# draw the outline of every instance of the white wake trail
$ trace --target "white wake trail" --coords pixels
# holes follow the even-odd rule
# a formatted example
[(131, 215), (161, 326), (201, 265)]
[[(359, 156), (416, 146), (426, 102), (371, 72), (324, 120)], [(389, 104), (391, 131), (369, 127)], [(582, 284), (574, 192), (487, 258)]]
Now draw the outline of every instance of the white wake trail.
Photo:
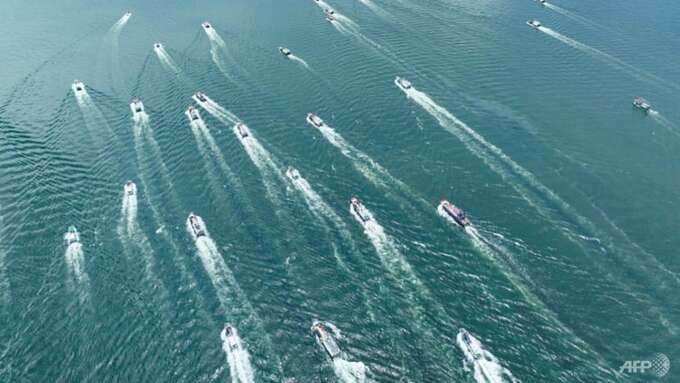
[[(364, 220), (350, 205), (350, 212), (362, 226), (365, 234), (373, 246), (383, 266), (399, 285), (409, 301), (407, 309), (415, 319), (415, 324), (422, 331), (432, 336), (431, 327), (424, 322), (424, 318), (434, 316), (441, 321), (446, 322), (451, 320), (444, 309), (434, 298), (430, 290), (419, 278), (393, 238), (387, 234), (371, 212), (364, 205), (364, 211), (371, 218)], [(432, 309), (430, 310), (417, 302), (424, 298)]]
[(551, 3), (546, 2), (544, 5), (545, 7), (554, 11), (564, 16), (582, 24), (588, 26), (600, 29), (609, 29), (597, 23), (575, 13), (567, 10)]
[(666, 118), (657, 111), (655, 110), (650, 110), (648, 115), (660, 125), (667, 129), (671, 133), (680, 136), (678, 129), (675, 124)]
[(292, 60), (297, 62), (306, 68), (306, 69), (310, 69), (310, 68), (306, 61), (299, 57), (293, 54), (290, 54), (288, 57)]
[[(300, 193), (312, 214), (320, 221), (325, 224), (328, 222), (336, 228), (345, 244), (348, 244), (352, 252), (357, 252), (356, 245), (348, 227), (340, 217), (333, 209), (313, 188), (306, 179), (305, 180), (296, 169), (294, 177), (289, 169), (287, 175), (294, 188)], [(338, 248), (333, 243), (334, 256), (338, 264), (347, 275), (354, 275), (346, 263), (339, 253)], [(363, 287), (361, 287), (361, 293), (368, 306), (368, 313), (372, 320), (376, 318), (372, 309), (372, 300)]]
[(363, 383), (372, 382), (372, 380), (367, 378), (366, 376), (368, 369), (362, 362), (351, 362), (338, 357), (338, 358), (333, 359), (333, 366), (335, 374), (343, 383)]
[(224, 108), (216, 102), (204, 95), (206, 101), (204, 102), (200, 101), (194, 94), (193, 98), (199, 106), (215, 117), (219, 120), (224, 124), (228, 126), (231, 124), (239, 123), (240, 119), (236, 115)]
[(381, 17), (387, 18), (391, 18), (391, 15), (386, 11), (371, 0), (359, 0), (359, 3), (360, 2), (370, 9), (372, 12)]
[(232, 341), (227, 336), (226, 329), (222, 330), (221, 336), (222, 342), (222, 348), (226, 355), (227, 361), (229, 365), (232, 383), (254, 383), (254, 372), (250, 360), (250, 355), (244, 347), (241, 339), (238, 335), (237, 329), (232, 327)]
[[(279, 189), (274, 182), (287, 182), (279, 166), (269, 151), (263, 147), (257, 139), (247, 127), (243, 128), (248, 132), (247, 138), (242, 136), (235, 125), (232, 130), (253, 163), (258, 169), (262, 175), (264, 185), (270, 200), (280, 206), (281, 202)], [(239, 123), (240, 119), (232, 113), (206, 97), (207, 102), (199, 102), (200, 106), (227, 126), (231, 124)]]
[(99, 142), (103, 142), (101, 131), (102, 126), (107, 132), (110, 136), (116, 137), (114, 133), (110, 126), (109, 126), (105, 117), (101, 111), (94, 102), (87, 91), (87, 89), (83, 87), (83, 91), (73, 91), (78, 105), (86, 125), (91, 136)]
[(269, 151), (265, 149), (255, 137), (250, 132), (248, 137), (242, 137), (234, 126), (233, 131), (251, 160), (260, 171), (263, 177), (263, 181), (268, 194), (273, 202), (279, 205), (282, 203), (279, 188), (274, 184), (277, 182), (287, 183), (285, 177)]
[(194, 121), (199, 134), (204, 138), (204, 139), (213, 155), (217, 158), (217, 162), (223, 174), (227, 177), (234, 187), (243, 192), (243, 188), (240, 182), (227, 163), (224, 157), (208, 127), (203, 120)]
[(81, 243), (71, 243), (67, 248), (64, 255), (65, 261), (71, 276), (77, 284), (82, 294), (89, 294), (87, 290), (89, 286), (89, 277), (85, 269), (85, 256)]
[(338, 149), (346, 158), (350, 159), (354, 168), (375, 185), (389, 191), (395, 186), (404, 191), (413, 194), (408, 186), (398, 179), (393, 176), (383, 167), (369, 156), (346, 141), (343, 137), (327, 124), (324, 124), (320, 127), (313, 125), (323, 136), (326, 140)]
[(137, 113), (132, 117), (135, 124), (133, 129), (135, 137), (143, 138), (151, 149), (154, 163), (159, 166), (161, 176), (169, 187), (169, 189), (173, 194), (173, 198), (178, 199), (174, 193), (174, 183), (163, 159), (160, 147), (154, 137), (149, 117), (143, 110), (142, 112)]
[(167, 52), (162, 45), (159, 47), (154, 47), (154, 50), (161, 63), (164, 68), (170, 72), (178, 75), (181, 71), (178, 65), (174, 61), (171, 56)]
[(121, 31), (125, 26), (129, 20), (132, 14), (126, 13), (110, 28), (110, 32), (116, 35), (120, 34)]
[(652, 82), (659, 86), (663, 87), (670, 86), (676, 89), (680, 89), (680, 86), (668, 81), (662, 79), (657, 76), (637, 68), (617, 58), (590, 46), (577, 41), (549, 28), (544, 26), (541, 26), (536, 29), (576, 49), (589, 54), (593, 57), (629, 74), (640, 80)]
[(503, 367), (499, 361), (490, 351), (486, 350), (480, 341), (466, 331), (461, 329), (456, 338), (456, 343), (463, 353), (465, 357), (463, 361), (466, 370), (472, 369), (475, 381), (479, 383), (520, 383), (507, 368)]
[(111, 27), (108, 34), (109, 36), (111, 47), (111, 54), (110, 58), (111, 66), (111, 79), (113, 83), (111, 86), (114, 90), (121, 82), (121, 71), (120, 64), (119, 45), (120, 35), (123, 29), (131, 17), (131, 13), (126, 13)]
[[(269, 354), (273, 355), (270, 338), (262, 328), (262, 323), (248, 299), (241, 289), (234, 276), (210, 235), (204, 222), (200, 216), (194, 216), (205, 234), (198, 237), (193, 231), (190, 220), (186, 220), (186, 230), (194, 240), (199, 258), (212, 283), (222, 307), (228, 317), (237, 317), (242, 323), (249, 322), (251, 328), (263, 337)], [(242, 383), (254, 381), (254, 371), (249, 359), (249, 355), (238, 337), (239, 353), (229, 349), (225, 349), (232, 374), (232, 381)], [(279, 366), (281, 365), (276, 356), (272, 356), (272, 362)], [(225, 335), (223, 341), (227, 340)]]

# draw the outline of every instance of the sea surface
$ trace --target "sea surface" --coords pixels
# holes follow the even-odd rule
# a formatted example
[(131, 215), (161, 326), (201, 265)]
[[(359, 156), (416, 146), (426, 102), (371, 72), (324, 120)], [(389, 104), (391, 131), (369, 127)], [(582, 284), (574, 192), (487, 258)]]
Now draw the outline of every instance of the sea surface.
[[(542, 5), (530, 0), (429, 0), (31, 1), (5, 0), (0, 3), (0, 323), (0, 382), (678, 382), (680, 373), (680, 4), (673, 1), (613, 1), (554, 0)], [(331, 360), (310, 330), (314, 319), (322, 322), (343, 353)], [(463, 229), (436, 209), (442, 197), (465, 209), (473, 225)], [(350, 209), (350, 197), (359, 197), (373, 219), (363, 223)], [(462, 327), (477, 341), (472, 354), (456, 337)], [(186, 219), (193, 211), (206, 234), (197, 237)], [(653, 104), (648, 114), (630, 105), (637, 95)], [(73, 224), (81, 241), (67, 245), (63, 236)], [(321, 128), (305, 122), (310, 111), (326, 121)], [(627, 361), (650, 361), (645, 370), (625, 368)], [(145, 110), (133, 116), (132, 97), (140, 97)], [(190, 122), (185, 111), (192, 104), (202, 119)], [(237, 121), (247, 124), (247, 138), (232, 128)], [(409, 90), (395, 85), (397, 75), (413, 83)], [(535, 18), (544, 25), (532, 30), (525, 21)], [(289, 47), (294, 56), (283, 57), (277, 47)], [(234, 328), (231, 340), (222, 332), (226, 323)], [(205, 103), (191, 97), (199, 90), (208, 97)], [(335, 9), (332, 22), (325, 19), (324, 9)], [(123, 189), (127, 179), (135, 182), (130, 194)], [(72, 85), (76, 78), (85, 84), (82, 92)]]

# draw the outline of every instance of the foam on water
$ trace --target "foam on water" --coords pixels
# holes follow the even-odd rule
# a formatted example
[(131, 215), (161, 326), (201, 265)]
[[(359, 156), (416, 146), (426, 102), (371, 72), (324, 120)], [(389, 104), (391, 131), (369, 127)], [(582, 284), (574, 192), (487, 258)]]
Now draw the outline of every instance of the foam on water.
[(288, 57), (292, 60), (300, 64), (305, 67), (305, 68), (310, 69), (310, 68), (306, 61), (299, 57), (293, 54), (290, 54)]
[(159, 166), (161, 175), (163, 179), (169, 187), (173, 197), (177, 201), (178, 199), (174, 191), (174, 184), (166, 165), (163, 159), (160, 147), (154, 137), (149, 117), (146, 112), (142, 111), (133, 115), (133, 120), (135, 124), (133, 130), (136, 139), (143, 138), (151, 149), (154, 163)]
[(656, 110), (650, 110), (649, 115), (653, 120), (663, 127), (667, 129), (671, 133), (675, 135), (680, 136), (680, 132), (674, 123), (669, 120), (662, 115)]
[(254, 382), (254, 373), (253, 368), (250, 362), (250, 355), (244, 347), (241, 339), (236, 328), (232, 327), (232, 341), (237, 345), (232, 348), (230, 341), (226, 334), (226, 329), (223, 329), (220, 335), (222, 340), (222, 348), (225, 353), (230, 370), (230, 374), (232, 379), (232, 383), (250, 383)]
[(320, 127), (310, 124), (319, 130), (325, 139), (334, 146), (339, 149), (344, 156), (351, 160), (354, 167), (371, 182), (378, 186), (389, 189), (391, 185), (387, 184), (386, 180), (395, 185), (399, 186), (403, 189), (408, 189), (408, 187), (394, 177), (384, 168), (370, 157), (346, 141), (343, 137), (327, 124), (324, 124)]
[(194, 94), (193, 98), (201, 108), (202, 108), (222, 122), (223, 124), (228, 125), (234, 124), (239, 122), (240, 120), (236, 115), (224, 108), (216, 102), (209, 98), (208, 96), (204, 95), (206, 102), (201, 102)]
[(121, 30), (122, 30), (129, 20), (131, 16), (131, 14), (126, 13), (111, 27), (110, 32), (111, 32), (115, 34), (120, 34)]
[(217, 158), (218, 164), (223, 173), (229, 180), (233, 186), (242, 191), (242, 186), (237, 178), (227, 163), (212, 134), (203, 120), (191, 121), (195, 126), (199, 135), (197, 138), (202, 137), (205, 141), (212, 154)]
[(86, 125), (91, 137), (99, 143), (103, 143), (101, 129), (102, 128), (106, 129), (106, 132), (112, 137), (116, 137), (112, 129), (107, 122), (107, 120), (101, 111), (94, 102), (84, 86), (81, 92), (75, 91), (75, 85), (72, 85), (75, 97)]
[(66, 249), (64, 256), (65, 261), (72, 278), (73, 278), (83, 293), (88, 293), (84, 289), (89, 288), (89, 278), (85, 268), (85, 256), (81, 243), (71, 243)]
[(584, 25), (598, 28), (603, 29), (601, 25), (590, 20), (584, 17), (567, 10), (551, 3), (547, 2), (542, 4), (547, 8), (552, 10), (566, 17), (571, 19)]
[(466, 345), (460, 332), (456, 338), (457, 343), (464, 355), (464, 367), (467, 369), (472, 369), (474, 378), (479, 383), (518, 383), (518, 381), (507, 368), (503, 367), (497, 358), (489, 351), (484, 348), (480, 341), (471, 335), (469, 335), (470, 346)]
[(333, 367), (336, 375), (341, 382), (346, 383), (364, 383), (372, 381), (366, 377), (368, 369), (362, 362), (352, 362), (338, 357), (333, 360)]

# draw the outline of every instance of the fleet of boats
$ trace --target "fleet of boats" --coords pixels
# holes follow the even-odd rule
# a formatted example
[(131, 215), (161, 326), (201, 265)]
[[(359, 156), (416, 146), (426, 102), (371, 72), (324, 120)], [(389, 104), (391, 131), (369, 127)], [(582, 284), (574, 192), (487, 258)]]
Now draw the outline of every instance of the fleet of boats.
[[(477, 363), (484, 358), (484, 351), (481, 343), (465, 329), (461, 328), (456, 337), (456, 342), (465, 356), (467, 362), (473, 364)], [(332, 359), (339, 357), (342, 353), (332, 334), (321, 321), (314, 320), (310, 330), (313, 335), (326, 354)], [(438, 206), (438, 210), (454, 223), (462, 228), (473, 225), (464, 210), (443, 198)], [(374, 218), (358, 197), (354, 196), (350, 200), (350, 213), (363, 225), (369, 222)], [(225, 324), (221, 337), (232, 352), (240, 347), (235, 328), (230, 324)], [(192, 212), (188, 216), (188, 225), (195, 241), (207, 235), (201, 223), (201, 219)], [(66, 246), (80, 243), (80, 235), (75, 226), (69, 226), (67, 231), (64, 235), (64, 241)], [(645, 112), (649, 112), (652, 107), (648, 101), (641, 97), (635, 97), (632, 102), (633, 106)], [(144, 106), (140, 98), (134, 97), (129, 105), (134, 116), (144, 112)], [(306, 117), (306, 122), (318, 128), (325, 126), (324, 121), (315, 114), (310, 112)], [(242, 138), (247, 138), (250, 134), (249, 128), (244, 123), (240, 122), (234, 125), (235, 132)], [(199, 111), (193, 106), (189, 106), (185, 112), (190, 122), (202, 120)], [(413, 85), (407, 80), (397, 76), (393, 82), (401, 89), (407, 91), (413, 89)], [(131, 196), (136, 195), (136, 185), (131, 179), (124, 184), (124, 195)], [(295, 167), (289, 166), (286, 171), (287, 177), (296, 182), (302, 177)], [(75, 80), (72, 85), (73, 91), (77, 94), (85, 92), (85, 86), (80, 80)], [(327, 8), (323, 10), (326, 19), (331, 22), (335, 21), (335, 11)], [(201, 91), (194, 93), (193, 98), (200, 103), (208, 102), (207, 98)], [(543, 25), (536, 19), (525, 22), (531, 27), (537, 29)], [(285, 57), (289, 57), (293, 54), (288, 48), (278, 47), (279, 52)], [(213, 28), (208, 21), (202, 23), (202, 27), (206, 30)], [(162, 49), (162, 43), (154, 43), (154, 49)], [(547, 0), (536, 0), (539, 4), (544, 5)], [(127, 12), (124, 16), (129, 18), (133, 13)], [(318, 4), (321, 0), (315, 0)]]

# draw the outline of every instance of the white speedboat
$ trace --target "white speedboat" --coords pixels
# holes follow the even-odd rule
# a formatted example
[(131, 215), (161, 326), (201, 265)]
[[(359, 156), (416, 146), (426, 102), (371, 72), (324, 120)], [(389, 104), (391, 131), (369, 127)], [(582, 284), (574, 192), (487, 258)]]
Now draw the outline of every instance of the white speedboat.
[(125, 13), (124, 16), (125, 17), (129, 19), (132, 15), (132, 12), (129, 12), (129, 11)]
[(202, 103), (207, 102), (207, 98), (203, 93), (199, 91), (194, 94), (194, 96), (198, 101)]
[(211, 29), (212, 27), (210, 23), (206, 21), (202, 23), (202, 27), (207, 30)]
[(373, 218), (370, 213), (363, 204), (356, 196), (355, 196), (351, 198), (350, 209), (352, 213), (362, 224), (369, 221)]
[(468, 362), (473, 363), (483, 358), (484, 354), (481, 343), (474, 337), (465, 329), (461, 328), (457, 334), (456, 341), (459, 347), (464, 354)]
[(72, 244), (81, 242), (80, 241), (80, 239), (79, 234), (75, 226), (69, 226), (69, 227), (66, 234), (65, 232), (64, 239), (66, 246), (70, 246)]
[(641, 97), (636, 97), (633, 101), (633, 105), (637, 108), (646, 112), (648, 112), (651, 110), (652, 106), (648, 101)]
[(541, 5), (545, 5), (547, 1), (548, 0), (537, 0), (535, 1)]
[(188, 117), (190, 122), (197, 121), (201, 120), (201, 117), (197, 109), (192, 106), (189, 106), (186, 112), (187, 117)]
[(128, 180), (125, 185), (124, 188), (124, 190), (125, 194), (131, 196), (135, 194), (136, 192), (136, 186), (134, 182), (130, 180)]
[(250, 135), (249, 128), (243, 123), (240, 122), (236, 124), (234, 128), (237, 133), (243, 138), (247, 138)]
[(312, 325), (311, 330), (313, 334), (316, 338), (319, 343), (330, 357), (334, 358), (340, 355), (341, 351), (337, 345), (333, 337), (325, 327), (320, 321), (315, 320)]
[(72, 86), (74, 92), (78, 94), (84, 92), (85, 88), (85, 85), (79, 80), (75, 80)]
[(543, 25), (539, 22), (540, 21), (533, 19), (535, 20), (530, 20), (526, 22), (529, 26), (535, 29), (537, 29)]
[(292, 53), (288, 48), (282, 47), (280, 47), (278, 48), (281, 54), (286, 57), (289, 57)]
[(316, 127), (321, 127), (325, 125), (324, 121), (319, 117), (313, 113), (309, 112), (306, 118), (307, 122), (315, 126)]
[(235, 330), (230, 324), (226, 324), (221, 335), (222, 340), (227, 342), (227, 344), (230, 350), (233, 351), (237, 350), (239, 347), (239, 345)]
[(301, 176), (300, 175), (299, 171), (291, 166), (289, 166), (286, 172), (286, 174), (290, 179), (294, 181), (300, 179)]
[(440, 203), (439, 208), (442, 212), (452, 219), (455, 223), (462, 227), (469, 226), (471, 223), (468, 218), (465, 212), (444, 198)]
[(191, 214), (190, 212), (188, 219), (190, 227), (194, 235), (195, 239), (197, 239), (202, 236), (206, 235), (204, 230), (197, 216), (192, 212)]
[(324, 12), (327, 21), (332, 22), (336, 20), (335, 15), (335, 11), (331, 9), (326, 9)]
[(406, 91), (412, 89), (412, 84), (407, 80), (400, 77), (396, 77), (394, 83), (403, 90)]
[(144, 106), (141, 100), (137, 97), (136, 97), (134, 98), (133, 98), (130, 105), (133, 115), (139, 114), (144, 112)]
[(162, 48), (162, 44), (160, 43), (155, 43), (154, 46), (155, 49), (160, 49)]

